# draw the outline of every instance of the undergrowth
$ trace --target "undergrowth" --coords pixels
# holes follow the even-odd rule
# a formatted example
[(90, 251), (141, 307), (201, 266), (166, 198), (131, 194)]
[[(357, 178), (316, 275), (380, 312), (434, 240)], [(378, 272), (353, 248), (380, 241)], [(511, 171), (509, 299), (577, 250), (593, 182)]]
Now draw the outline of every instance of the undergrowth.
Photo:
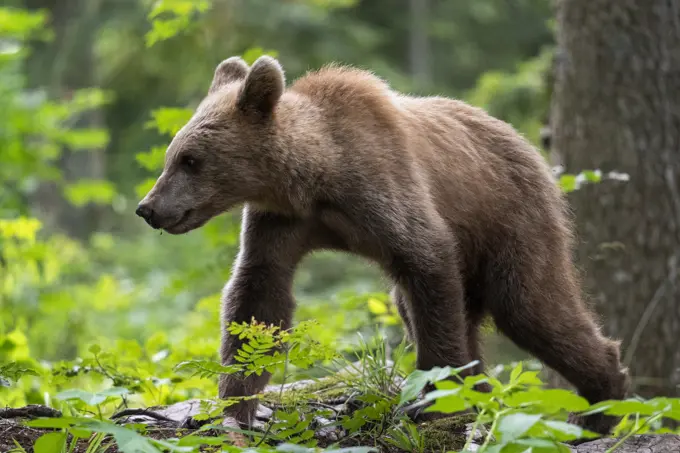
[[(48, 429), (32, 446), (36, 453), (72, 453), (78, 444), (85, 444), (87, 453), (112, 451), (113, 445), (122, 453), (196, 452), (203, 451), (328, 451), (427, 451), (428, 439), (422, 426), (415, 425), (404, 413), (414, 405), (426, 405), (425, 412), (436, 411), (454, 416), (464, 411), (472, 411), (466, 431), (461, 429), (461, 446), (447, 446), (448, 451), (471, 452), (473, 445), (481, 452), (569, 452), (565, 442), (581, 439), (595, 439), (597, 435), (567, 422), (568, 413), (589, 414), (599, 412), (623, 417), (614, 434), (622, 440), (608, 451), (613, 451), (627, 438), (635, 434), (672, 432), (660, 423), (665, 419), (680, 420), (680, 399), (664, 398), (607, 401), (592, 405), (572, 391), (546, 388), (539, 377), (539, 370), (526, 369), (522, 363), (496, 370), (496, 374), (461, 377), (461, 372), (475, 363), (459, 368), (436, 368), (428, 371), (416, 370), (406, 373), (400, 365), (409, 348), (403, 343), (390, 353), (379, 335), (361, 344), (356, 362), (314, 341), (308, 332), (314, 323), (306, 322), (288, 330), (253, 322), (230, 325), (231, 332), (244, 340), (237, 363), (227, 366), (208, 360), (185, 361), (175, 366), (169, 380), (178, 382), (192, 378), (213, 380), (223, 373), (246, 375), (278, 372), (283, 378), (267, 404), (274, 409), (271, 419), (260, 429), (234, 429), (222, 424), (224, 409), (243, 398), (218, 399), (205, 397), (194, 420), (204, 423), (200, 428), (161, 438), (152, 435), (153, 427), (120, 421), (116, 413), (139, 404), (138, 394), (147, 392), (144, 375), (119, 374), (110, 365), (114, 358), (96, 345), (90, 348), (90, 357), (76, 363), (46, 370), (32, 369), (13, 361), (0, 368), (5, 386), (11, 386), (23, 379), (63, 379), (64, 373), (74, 379), (82, 372), (95, 373), (104, 377), (97, 391), (73, 388), (49, 396), (50, 406), (62, 412), (62, 416), (24, 421), (26, 427)], [(343, 389), (343, 401), (353, 407), (336, 418), (337, 408), (308, 397), (323, 387), (307, 384), (308, 389), (291, 390), (298, 395), (293, 399), (285, 397), (290, 369), (307, 370), (315, 367), (325, 370), (327, 376), (314, 380), (316, 384), (326, 381)], [(319, 417), (336, 420), (324, 426), (340, 428), (343, 436), (323, 448), (319, 446), (314, 423)], [(240, 433), (249, 446), (235, 447), (228, 431)], [(478, 392), (474, 386), (484, 381), (491, 386), (491, 392)], [(14, 452), (28, 451), (29, 446), (17, 444)], [(428, 383), (434, 383), (435, 390), (422, 394)]]

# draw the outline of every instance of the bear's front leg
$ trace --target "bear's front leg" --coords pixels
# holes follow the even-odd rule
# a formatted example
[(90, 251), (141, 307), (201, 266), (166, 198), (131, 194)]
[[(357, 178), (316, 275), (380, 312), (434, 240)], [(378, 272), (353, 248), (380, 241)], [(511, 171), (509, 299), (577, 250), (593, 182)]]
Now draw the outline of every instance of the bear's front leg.
[[(256, 322), (279, 326), (282, 330), (290, 328), (295, 304), (292, 294), (293, 273), (299, 261), (307, 251), (308, 233), (302, 221), (278, 215), (245, 208), (243, 218), (240, 249), (231, 279), (225, 287), (222, 299), (222, 336), (221, 357), (223, 365), (233, 364), (235, 355), (243, 342), (228, 332), (228, 326), (233, 322), (250, 323), (254, 317)], [(239, 396), (251, 396), (262, 391), (271, 376), (266, 372), (259, 376), (253, 374), (247, 377), (235, 375), (221, 375), (218, 395), (223, 399)], [(226, 409), (225, 414), (234, 417), (238, 422), (251, 426), (258, 403), (256, 399), (243, 401)]]
[[(228, 326), (233, 322), (240, 323), (253, 321), (278, 326), (282, 329), (290, 328), (294, 307), (294, 300), (280, 268), (273, 264), (245, 265), (239, 263), (234, 275), (225, 289), (223, 296), (223, 317), (221, 355), (222, 365), (238, 363), (233, 360), (243, 343), (238, 337), (229, 333)], [(260, 376), (253, 374), (246, 377), (236, 374), (221, 374), (219, 385), (219, 396), (223, 399), (240, 396), (251, 396), (263, 390), (270, 378), (270, 373), (264, 371)], [(239, 422), (251, 426), (258, 403), (256, 399), (250, 399), (226, 408), (226, 414), (232, 416)]]

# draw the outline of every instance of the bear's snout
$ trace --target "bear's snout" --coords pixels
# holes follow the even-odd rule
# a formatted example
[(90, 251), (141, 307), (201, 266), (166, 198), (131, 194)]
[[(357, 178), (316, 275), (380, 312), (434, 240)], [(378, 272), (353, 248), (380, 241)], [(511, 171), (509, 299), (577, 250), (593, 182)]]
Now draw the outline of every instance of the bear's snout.
[(135, 212), (139, 216), (143, 218), (152, 228), (156, 229), (160, 228), (157, 220), (157, 216), (154, 215), (154, 210), (144, 204), (139, 204)]

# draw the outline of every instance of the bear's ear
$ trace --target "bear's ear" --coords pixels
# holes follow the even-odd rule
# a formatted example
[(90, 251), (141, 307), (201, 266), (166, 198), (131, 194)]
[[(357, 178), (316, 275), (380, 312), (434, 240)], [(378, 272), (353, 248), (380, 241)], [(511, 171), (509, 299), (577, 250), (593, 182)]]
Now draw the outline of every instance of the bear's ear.
[(249, 68), (246, 62), (241, 57), (234, 56), (223, 61), (216, 67), (213, 80), (208, 93), (214, 93), (227, 84), (233, 82), (245, 79), (248, 74)]
[(261, 56), (255, 62), (251, 68), (244, 83), (238, 99), (238, 107), (246, 114), (253, 114), (260, 118), (269, 116), (273, 111), (285, 88), (285, 78), (283, 70), (281, 66), (276, 59), (268, 56)]

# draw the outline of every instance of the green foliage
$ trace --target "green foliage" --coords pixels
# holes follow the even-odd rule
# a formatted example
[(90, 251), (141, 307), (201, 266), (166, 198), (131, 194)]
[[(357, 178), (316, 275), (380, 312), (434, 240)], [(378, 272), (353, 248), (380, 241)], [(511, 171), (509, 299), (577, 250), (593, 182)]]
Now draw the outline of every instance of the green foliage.
[(417, 453), (423, 453), (425, 450), (425, 440), (422, 434), (414, 423), (402, 420), (400, 423), (389, 428), (384, 438), (385, 443), (401, 450)]
[[(42, 436), (36, 443), (36, 451), (39, 446), (46, 452), (53, 452), (72, 451), (78, 441), (82, 439), (90, 439), (88, 446), (88, 451), (98, 451), (104, 437), (97, 435), (90, 437), (95, 433), (103, 435), (111, 435), (118, 449), (123, 453), (160, 453), (164, 451), (189, 453), (197, 450), (189, 446), (179, 446), (176, 442), (169, 442), (150, 438), (143, 435), (133, 428), (122, 427), (112, 422), (81, 417), (63, 417), (52, 419), (40, 419), (25, 424), (32, 427), (61, 429), (61, 433), (49, 433)], [(66, 450), (69, 435), (73, 436), (70, 448)]]
[(100, 90), (94, 89), (76, 90), (70, 100), (51, 101), (46, 99), (40, 90), (26, 91), (26, 79), (21, 70), (21, 65), (28, 59), (24, 41), (31, 39), (48, 39), (50, 35), (45, 25), (47, 18), (44, 11), (34, 12), (2, 7), (0, 11), (0, 41), (4, 43), (0, 61), (0, 122), (3, 126), (0, 136), (0, 160), (3, 164), (0, 168), (0, 215), (12, 215), (26, 212), (24, 199), (35, 191), (38, 182), (51, 181), (67, 190), (62, 181), (61, 173), (52, 166), (61, 157), (63, 146), (76, 150), (104, 146), (108, 140), (108, 131), (95, 128), (74, 128), (71, 124), (79, 115), (106, 103), (110, 99)]
[(30, 12), (22, 9), (6, 7), (0, 7), (0, 33), (5, 38), (11, 38), (23, 41), (32, 38), (38, 37), (44, 39), (50, 38), (49, 30), (45, 28), (47, 17), (46, 11)]
[(279, 410), (274, 413), (274, 422), (271, 426), (272, 433), (272, 437), (283, 442), (300, 445), (307, 447), (314, 447), (318, 442), (314, 437), (315, 431), (310, 429), (310, 425), (313, 420), (313, 414), (305, 414), (298, 410), (290, 412), (286, 412)]
[(543, 52), (535, 58), (528, 61), (519, 63), (516, 72), (491, 71), (484, 74), (479, 78), (475, 87), (467, 96), (467, 100), (474, 105), (482, 107), (492, 115), (509, 122), (534, 143), (538, 144), (541, 130), (547, 117), (549, 106), (549, 92), (550, 88), (547, 84), (546, 74), (550, 70), (554, 51), (550, 49)]
[(176, 371), (190, 372), (192, 376), (209, 377), (221, 374), (242, 373), (245, 377), (254, 374), (259, 375), (265, 372), (274, 373), (286, 364), (298, 368), (307, 369), (319, 362), (329, 362), (338, 357), (337, 353), (332, 349), (314, 340), (309, 332), (317, 325), (312, 321), (302, 322), (290, 330), (282, 330), (277, 326), (263, 324), (254, 320), (250, 323), (232, 323), (228, 328), (229, 332), (244, 342), (235, 357), (236, 363), (228, 366), (224, 366), (212, 361), (200, 360), (185, 361), (177, 365)]
[(211, 0), (158, 0), (153, 3), (153, 6), (148, 16), (152, 23), (152, 29), (146, 34), (146, 42), (147, 46), (152, 46), (158, 42), (171, 38), (189, 27), (193, 22), (194, 15), (200, 13), (205, 13), (211, 5)]
[(29, 367), (25, 366), (18, 362), (11, 362), (4, 364), (0, 365), (0, 385), (8, 387), (13, 383), (10, 381), (15, 381), (19, 380), (22, 376), (39, 376), (39, 374), (33, 369)]
[(159, 132), (170, 136), (174, 136), (189, 120), (193, 114), (193, 110), (182, 108), (161, 108), (151, 112), (152, 120), (147, 123), (147, 127), (155, 129)]
[[(563, 191), (567, 193), (580, 189), (585, 184), (590, 184), (599, 183), (605, 180), (620, 181), (628, 181), (629, 175), (613, 171), (603, 175), (600, 170), (585, 170), (576, 175), (570, 174), (561, 174), (558, 178), (558, 184)], [(561, 168), (556, 169), (561, 172)]]
[[(565, 422), (567, 412), (601, 411), (624, 415), (617, 434), (662, 432), (661, 419), (680, 419), (677, 399), (631, 400), (590, 405), (569, 391), (544, 389), (535, 371), (512, 368), (507, 384), (492, 376), (459, 377), (464, 368), (415, 371), (413, 351), (405, 346), (398, 313), (379, 280), (379, 272), (349, 258), (320, 254), (308, 260), (295, 279), (298, 298), (297, 324), (290, 330), (254, 322), (227, 326), (243, 343), (234, 365), (219, 364), (220, 288), (229, 277), (239, 237), (238, 215), (223, 215), (190, 235), (170, 239), (133, 222), (133, 200), (149, 191), (163, 166), (167, 142), (189, 121), (218, 61), (236, 53), (252, 64), (262, 54), (285, 56), (288, 78), (334, 59), (371, 68), (402, 90), (415, 88), (403, 67), (406, 13), (389, 1), (380, 8), (353, 0), (250, 1), (246, 2), (164, 0), (120, 5), (104, 19), (85, 7), (72, 29), (93, 27), (92, 67), (82, 66), (102, 87), (63, 90), (56, 99), (52, 87), (39, 86), (26, 68), (32, 66), (31, 52), (47, 52), (27, 44), (54, 38), (49, 12), (0, 7), (0, 307), (0, 402), (12, 407), (41, 403), (62, 410), (64, 417), (30, 421), (29, 427), (51, 428), (32, 446), (36, 452), (74, 452), (77, 444), (85, 444), (88, 453), (110, 451), (114, 444), (121, 452), (200, 451), (244, 451), (232, 445), (219, 421), (225, 408), (247, 397), (216, 400), (216, 378), (224, 373), (244, 375), (271, 373), (282, 391), (274, 395), (275, 417), (263, 433), (250, 433), (248, 452), (370, 452), (377, 444), (422, 453), (428, 440), (403, 412), (431, 381), (437, 388), (424, 397), (434, 408), (451, 414), (466, 408), (475, 411), (475, 428), (486, 427), (482, 452), (565, 451), (561, 441), (593, 435)], [(433, 48), (435, 73), (430, 90), (467, 93), (468, 100), (509, 121), (535, 142), (548, 103), (543, 77), (551, 52), (536, 52), (549, 41), (545, 36), (546, 3), (486, 1), (436, 4), (428, 28)], [(296, 379), (331, 376), (334, 383), (351, 390), (354, 410), (338, 417), (337, 424), (346, 430), (348, 444), (373, 447), (317, 448), (313, 426), (316, 417), (331, 416), (328, 408), (312, 404), (314, 394), (283, 395), (284, 384)], [(110, 417), (121, 408), (169, 404), (200, 397), (201, 413), (194, 418), (211, 423), (191, 434), (157, 440), (139, 425), (114, 423)], [(106, 228), (75, 241), (47, 219), (38, 219), (33, 207), (42, 190), (59, 191), (73, 208), (94, 204), (105, 207)], [(84, 153), (106, 147), (107, 180), (99, 180), (76, 174), (72, 179), (60, 160), (67, 153)], [(559, 176), (558, 183), (565, 192), (608, 179), (624, 180), (627, 176), (597, 170)], [(54, 55), (54, 66), (79, 67), (69, 55)], [(505, 38), (510, 28), (523, 28), (520, 46)], [(483, 380), (493, 385), (491, 394), (478, 393), (473, 386)], [(91, 115), (107, 118), (95, 127), (79, 126)]]
[[(476, 415), (464, 446), (454, 451), (467, 452), (476, 435), (482, 433), (481, 445), (477, 451), (488, 453), (524, 451), (528, 448), (540, 452), (568, 452), (565, 441), (594, 438), (598, 436), (566, 421), (569, 412), (584, 415), (600, 412), (610, 415), (625, 415), (616, 432), (623, 439), (635, 434), (670, 432), (656, 424), (662, 419), (680, 420), (680, 399), (660, 398), (645, 400), (606, 401), (591, 406), (582, 398), (569, 391), (544, 388), (537, 371), (525, 371), (521, 363), (516, 365), (505, 382), (489, 375), (461, 377), (461, 372), (475, 363), (457, 369), (439, 368), (426, 372), (414, 370), (405, 377), (403, 390), (388, 394), (369, 377), (383, 372), (387, 364), (385, 355), (378, 351), (378, 360), (369, 359), (371, 347), (365, 342), (366, 353), (359, 365), (365, 371), (362, 375), (352, 374), (348, 382), (362, 382), (364, 391), (355, 398), (360, 407), (348, 415), (341, 416), (338, 423), (347, 430), (347, 438), (360, 445), (370, 440), (375, 443), (389, 445), (408, 451), (425, 452), (425, 440), (419, 430), (399, 409), (415, 398), (428, 382), (436, 387), (415, 404), (434, 403), (424, 410), (454, 414), (466, 409), (473, 409)], [(124, 452), (148, 452), (171, 451), (197, 452), (201, 446), (219, 445), (225, 448), (231, 443), (226, 436), (201, 436), (202, 432), (219, 425), (207, 425), (191, 435), (157, 440), (145, 433), (142, 426), (132, 425), (120, 426), (107, 420), (101, 406), (138, 391), (109, 387), (97, 392), (74, 389), (57, 394), (57, 398), (73, 415), (50, 419), (39, 419), (25, 423), (33, 428), (52, 428), (58, 431), (45, 433), (36, 444), (36, 451), (65, 451), (68, 433), (74, 437), (72, 443), (84, 440), (95, 451), (110, 439)], [(302, 400), (292, 406), (281, 405), (264, 433), (253, 432), (251, 449), (268, 452), (275, 444), (310, 448), (317, 445), (312, 424), (314, 417), (329, 416), (332, 411), (309, 406)], [(255, 323), (234, 326), (234, 330), (245, 339), (262, 343), (269, 337), (270, 352), (280, 346), (281, 331)], [(204, 414), (195, 417), (200, 420), (220, 420), (223, 409), (232, 403), (205, 400)], [(481, 382), (489, 383), (492, 389), (489, 393), (478, 392), (473, 386)], [(240, 369), (220, 369), (215, 372), (241, 373), (248, 368), (242, 365)], [(305, 327), (299, 332), (288, 330), (289, 337), (304, 337)], [(287, 360), (275, 366), (283, 370), (293, 365)], [(392, 357), (397, 363), (405, 352), (401, 348)], [(96, 346), (89, 349), (96, 357), (104, 353)], [(97, 411), (97, 418), (86, 416), (94, 407)], [(179, 367), (183, 372), (190, 368)]]
[(109, 204), (112, 202), (116, 194), (115, 188), (109, 181), (102, 181), (81, 179), (77, 182), (66, 186), (65, 193), (67, 199), (75, 206), (82, 206), (88, 203)]
[[(491, 376), (468, 376), (462, 379), (459, 369), (435, 369), (427, 373), (416, 371), (407, 378), (401, 400), (401, 404), (412, 399), (415, 391), (423, 388), (427, 382), (433, 383), (437, 389), (426, 394), (423, 401), (435, 403), (424, 410), (453, 413), (472, 408), (478, 415), (463, 451), (469, 447), (478, 428), (484, 425), (489, 426), (479, 452), (503, 452), (524, 451), (528, 448), (542, 452), (566, 452), (571, 451), (562, 443), (571, 440), (595, 438), (599, 436), (566, 421), (570, 413), (585, 415), (597, 413), (630, 417), (636, 420), (633, 425), (624, 418), (617, 427), (617, 433), (626, 437), (644, 432), (667, 432), (662, 428), (656, 431), (650, 427), (661, 418), (677, 420), (679, 399), (663, 398), (647, 400), (606, 401), (591, 406), (585, 399), (567, 390), (545, 388), (536, 371), (524, 371), (521, 363), (513, 368), (508, 382), (504, 383)], [(491, 385), (491, 393), (481, 393), (474, 389), (474, 384), (485, 382)]]
[(111, 398), (120, 397), (129, 393), (128, 389), (117, 387), (112, 387), (99, 392), (89, 392), (78, 389), (72, 389), (58, 393), (55, 397), (56, 399), (64, 401), (71, 401), (75, 400), (86, 405), (93, 406), (98, 406), (106, 402)]

